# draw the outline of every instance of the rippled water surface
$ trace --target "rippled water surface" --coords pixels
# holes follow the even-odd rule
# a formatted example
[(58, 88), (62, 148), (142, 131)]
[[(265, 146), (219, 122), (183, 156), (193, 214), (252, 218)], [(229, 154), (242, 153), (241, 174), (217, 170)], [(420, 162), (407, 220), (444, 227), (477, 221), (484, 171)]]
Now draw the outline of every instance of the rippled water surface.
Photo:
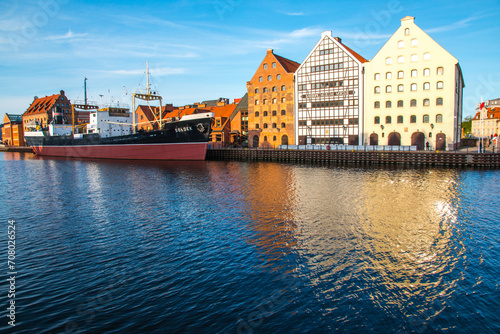
[[(3, 259), (1, 332), (30, 333), (325, 333), (329, 332), (428, 333), (439, 331), (462, 333), (500, 332), (500, 245), (500, 171), (437, 169), (412, 170), (233, 162), (123, 162), (37, 158), (30, 154), (0, 153), (0, 176)], [(16, 221), (16, 327), (7, 325), (7, 226), (9, 218)]]

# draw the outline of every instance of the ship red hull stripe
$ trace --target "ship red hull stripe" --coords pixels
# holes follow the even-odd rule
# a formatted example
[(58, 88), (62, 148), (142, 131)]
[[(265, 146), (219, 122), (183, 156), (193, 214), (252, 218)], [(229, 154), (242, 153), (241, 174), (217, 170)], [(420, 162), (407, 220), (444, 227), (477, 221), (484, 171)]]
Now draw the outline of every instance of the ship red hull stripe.
[(205, 160), (208, 143), (204, 142), (203, 143), (147, 144), (131, 144), (109, 145), (61, 146), (33, 146), (32, 148), (37, 155), (44, 156), (108, 159), (146, 160)]

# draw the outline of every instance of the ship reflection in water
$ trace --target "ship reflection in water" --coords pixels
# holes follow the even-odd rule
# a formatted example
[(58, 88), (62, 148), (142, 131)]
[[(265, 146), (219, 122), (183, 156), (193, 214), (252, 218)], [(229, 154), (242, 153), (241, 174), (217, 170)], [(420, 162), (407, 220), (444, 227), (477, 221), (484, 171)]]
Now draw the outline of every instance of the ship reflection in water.
[[(367, 169), (259, 163), (213, 162), (146, 162), (32, 158), (27, 155), (1, 155), (2, 185), (5, 189), (6, 175), (19, 175), (32, 197), (23, 204), (9, 197), (3, 207), (2, 216), (16, 218), (23, 227), (19, 234), (22, 279), (20, 285), (24, 305), (19, 307), (19, 333), (52, 331), (61, 333), (68, 324), (83, 332), (164, 332), (243, 333), (366, 332), (432, 332), (444, 330), (467, 333), (479, 328), (487, 332), (499, 330), (499, 254), (497, 216), (498, 198), (500, 175), (497, 171)], [(49, 294), (42, 289), (49, 285), (53, 288)]]

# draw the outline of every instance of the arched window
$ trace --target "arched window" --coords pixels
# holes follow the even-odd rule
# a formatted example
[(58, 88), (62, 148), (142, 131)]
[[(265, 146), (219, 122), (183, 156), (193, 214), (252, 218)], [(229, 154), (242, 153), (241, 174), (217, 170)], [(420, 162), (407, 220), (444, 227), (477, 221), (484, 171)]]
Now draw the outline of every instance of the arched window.
[(403, 116), (401, 115), (400, 114), (397, 118), (397, 122), (398, 124), (402, 124), (403, 122)]
[(275, 110), (272, 111), (272, 116), (276, 116), (277, 115), (277, 111)]
[(386, 88), (386, 93), (391, 93), (392, 91), (392, 86), (391, 85), (387, 85)]
[(412, 99), (410, 102), (410, 107), (416, 107), (417, 105), (417, 101), (416, 99)]
[(284, 85), (281, 86), (281, 91), (285, 91), (286, 90), (286, 86)]
[(380, 108), (380, 101), (375, 101), (374, 104), (374, 108), (378, 108), (376, 109)]
[(255, 113), (255, 117), (259, 117), (259, 113), (257, 110)]
[(277, 99), (275, 98), (272, 99), (272, 104), (276, 104), (277, 103)]
[(423, 75), (426, 76), (430, 76), (430, 69), (429, 68), (425, 68), (423, 72)]
[(268, 91), (267, 87), (264, 87), (263, 90), (264, 93), (267, 93)]
[(263, 99), (263, 103), (264, 105), (267, 104), (267, 99)]
[(407, 28), (405, 30), (405, 35), (409, 35), (410, 34), (410, 30), (411, 29)]
[(398, 100), (397, 105), (397, 107), (403, 107), (404, 105), (403, 104), (403, 100)]
[(281, 103), (284, 103), (285, 101), (285, 97), (282, 97), (281, 99)]
[(259, 82), (263, 82), (263, 77), (261, 77), (263, 76), (259, 77)]
[(276, 128), (277, 126), (277, 124), (276, 123), (272, 123), (272, 128)]
[(444, 73), (444, 68), (442, 67), (438, 67), (437, 70), (437, 75), (443, 75)]
[(430, 83), (429, 82), (425, 82), (423, 85), (423, 89), (425, 90), (429, 90), (430, 88)]
[(267, 136), (264, 136), (264, 141), (267, 141)]
[(428, 51), (427, 53), (424, 53), (423, 58), (425, 60), (429, 60), (431, 59), (431, 55)]
[(438, 106), (442, 106), (443, 104), (443, 98), (437, 98), (436, 101), (436, 105)]
[(279, 74), (278, 73), (276, 77), (278, 81), (279, 80), (281, 79), (281, 75)]
[(416, 54), (412, 54), (411, 57), (411, 62), (417, 62), (418, 60), (418, 55)]
[(399, 43), (397, 44), (398, 48), (404, 48), (404, 41), (401, 40), (397, 42)]
[(386, 101), (386, 108), (391, 108), (392, 106), (392, 102), (390, 101)]
[(374, 80), (380, 80), (380, 73), (376, 73), (374, 76)]
[(391, 124), (392, 120), (391, 116), (386, 116), (385, 121), (386, 124)]
[(264, 129), (267, 129), (268, 128), (268, 124), (266, 123), (263, 124)]
[(272, 87), (272, 92), (277, 92), (277, 87), (275, 86)]
[(415, 69), (414, 68), (411, 72), (411, 77), (417, 77), (418, 73), (419, 72)]
[(281, 115), (284, 116), (286, 115), (286, 110), (282, 109), (281, 111)]
[(276, 141), (276, 136), (273, 136), (273, 141)]
[(268, 66), (267, 63), (263, 64), (263, 68), (265, 71), (268, 67)]
[(380, 124), (380, 117), (379, 116), (375, 116), (374, 119), (374, 124)]
[(438, 81), (436, 84), (436, 88), (439, 89), (443, 89), (444, 85), (443, 81)]
[(391, 57), (387, 57), (386, 59), (386, 63), (387, 65), (392, 64), (392, 58)]
[(269, 81), (273, 80), (272, 79), (272, 77), (270, 74), (267, 79)]
[(423, 106), (429, 106), (430, 104), (430, 100), (428, 99), (424, 99), (423, 102)]
[(257, 87), (255, 90), (255, 93), (259, 93), (259, 89)]
[(398, 77), (398, 79), (403, 79), (404, 77), (404, 72), (402, 71), (398, 71), (398, 75), (397, 73)]
[(283, 121), (281, 124), (281, 128), (286, 128), (286, 125)]
[(412, 39), (411, 42), (411, 46), (418, 46), (418, 40), (416, 39)]
[(259, 129), (259, 124), (255, 124), (255, 129)]
[(404, 85), (400, 84), (399, 86), (398, 84), (398, 92), (404, 92)]
[(412, 83), (411, 86), (411, 91), (417, 91), (417, 84), (416, 83)]
[(374, 93), (377, 94), (381, 93), (380, 92), (380, 87), (378, 86), (377, 85), (374, 89)]
[(259, 105), (259, 101), (257, 98), (255, 101), (255, 105)]
[(423, 123), (429, 123), (429, 115), (425, 114), (427, 115), (423, 115)]
[(390, 72), (386, 72), (386, 79), (392, 79), (392, 73)]
[(443, 119), (443, 118), (442, 114), (437, 114), (436, 117), (436, 123), (442, 123)]
[(272, 64), (272, 68), (276, 68), (276, 64), (274, 61)]
[(264, 111), (263, 115), (264, 117), (268, 116), (268, 111)]
[(411, 115), (410, 118), (410, 123), (416, 123), (416, 115)]
[(398, 59), (398, 63), (404, 63), (404, 56), (398, 56), (397, 61)]

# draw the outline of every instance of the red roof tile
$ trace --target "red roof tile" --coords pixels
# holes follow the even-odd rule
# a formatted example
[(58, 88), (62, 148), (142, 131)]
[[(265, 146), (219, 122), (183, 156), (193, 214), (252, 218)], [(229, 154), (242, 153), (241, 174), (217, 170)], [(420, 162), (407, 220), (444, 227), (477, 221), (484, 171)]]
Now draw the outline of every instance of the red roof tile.
[(276, 58), (288, 73), (295, 73), (295, 72), (298, 68), (300, 65), (300, 64), (296, 62), (280, 56), (275, 54), (274, 55)]

